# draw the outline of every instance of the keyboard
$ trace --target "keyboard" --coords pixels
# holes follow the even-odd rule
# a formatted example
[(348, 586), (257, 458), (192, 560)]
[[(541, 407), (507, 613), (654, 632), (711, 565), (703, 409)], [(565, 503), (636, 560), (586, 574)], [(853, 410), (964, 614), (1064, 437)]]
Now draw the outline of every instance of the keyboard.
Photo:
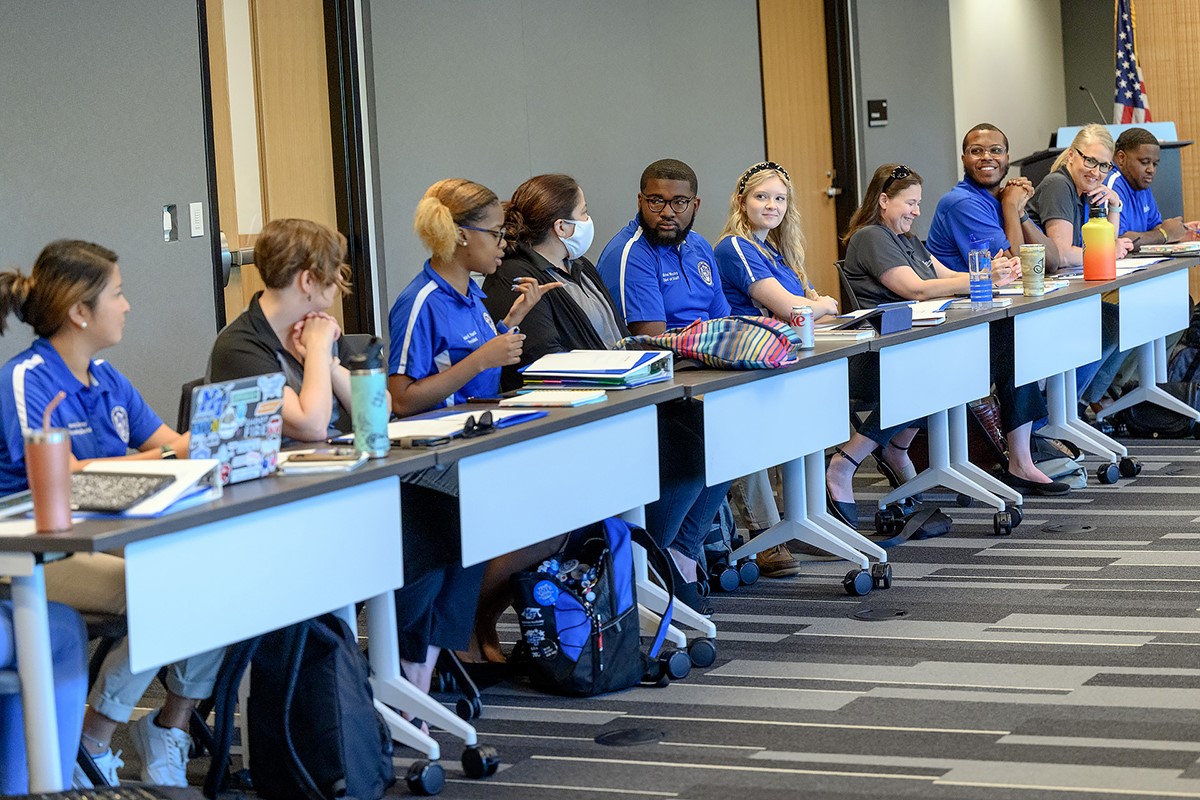
[(73, 510), (114, 513), (123, 512), (175, 481), (172, 475), (150, 474), (112, 473), (88, 471), (72, 474), (71, 505)]

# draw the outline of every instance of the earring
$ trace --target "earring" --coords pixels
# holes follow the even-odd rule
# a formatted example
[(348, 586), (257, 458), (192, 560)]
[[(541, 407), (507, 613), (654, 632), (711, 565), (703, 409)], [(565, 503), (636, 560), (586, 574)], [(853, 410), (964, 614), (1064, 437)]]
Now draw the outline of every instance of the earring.
[(310, 302), (312, 301), (312, 296), (313, 295), (309, 294), (307, 296), (306, 294), (307, 301)]
[(468, 242), (464, 240), (457, 242), (458, 246), (462, 246), (464, 247), (468, 245)]
[(85, 329), (88, 327), (88, 323), (86, 321), (82, 321), (80, 324), (81, 329)]

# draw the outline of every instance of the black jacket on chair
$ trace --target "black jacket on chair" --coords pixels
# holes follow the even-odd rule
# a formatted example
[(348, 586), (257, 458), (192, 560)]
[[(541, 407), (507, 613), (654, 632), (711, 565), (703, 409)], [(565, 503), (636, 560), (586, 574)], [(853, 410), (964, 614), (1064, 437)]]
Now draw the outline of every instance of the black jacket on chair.
[[(526, 337), (521, 359), (518, 365), (503, 368), (501, 382), (502, 392), (521, 387), (522, 381), (516, 368), (526, 366), (546, 354), (579, 349), (607, 349), (582, 308), (561, 288), (546, 293), (520, 324), (520, 330)], [(517, 296), (511, 289), (514, 278), (534, 276), (542, 285), (558, 280), (547, 271), (552, 264), (523, 243), (517, 245), (516, 250), (505, 257), (501, 266), (484, 280), (483, 289), (486, 294), (485, 306), (494, 320), (501, 320), (507, 315)], [(623, 335), (628, 335), (628, 331), (595, 267), (585, 257), (572, 261), (576, 280), (589, 282), (600, 290), (598, 294), (605, 300)]]

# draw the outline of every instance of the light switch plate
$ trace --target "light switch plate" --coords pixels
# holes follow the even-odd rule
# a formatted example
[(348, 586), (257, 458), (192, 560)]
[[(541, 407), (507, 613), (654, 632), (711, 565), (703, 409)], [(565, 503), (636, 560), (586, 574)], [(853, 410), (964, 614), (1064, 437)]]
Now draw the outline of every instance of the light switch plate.
[(189, 213), (191, 237), (196, 238), (204, 235), (203, 206), (203, 202), (196, 202), (189, 205)]

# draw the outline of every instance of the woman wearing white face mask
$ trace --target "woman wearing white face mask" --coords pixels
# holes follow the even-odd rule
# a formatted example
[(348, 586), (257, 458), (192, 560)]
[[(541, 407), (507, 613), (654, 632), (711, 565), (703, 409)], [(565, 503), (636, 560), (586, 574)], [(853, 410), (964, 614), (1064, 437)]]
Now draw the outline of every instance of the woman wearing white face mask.
[(504, 369), (500, 387), (508, 391), (522, 384), (517, 370), (546, 354), (576, 349), (608, 349), (629, 334), (593, 264), (583, 257), (592, 242), (594, 229), (582, 190), (574, 179), (561, 173), (535, 176), (518, 187), (506, 207), (504, 224), (508, 239), (508, 251), (500, 268), (484, 280), (485, 304), (493, 318), (504, 318), (515, 299), (511, 286), (517, 279), (532, 277), (542, 284), (562, 282), (562, 289), (547, 294), (542, 302), (532, 308), (520, 327), (526, 339), (519, 364)]

